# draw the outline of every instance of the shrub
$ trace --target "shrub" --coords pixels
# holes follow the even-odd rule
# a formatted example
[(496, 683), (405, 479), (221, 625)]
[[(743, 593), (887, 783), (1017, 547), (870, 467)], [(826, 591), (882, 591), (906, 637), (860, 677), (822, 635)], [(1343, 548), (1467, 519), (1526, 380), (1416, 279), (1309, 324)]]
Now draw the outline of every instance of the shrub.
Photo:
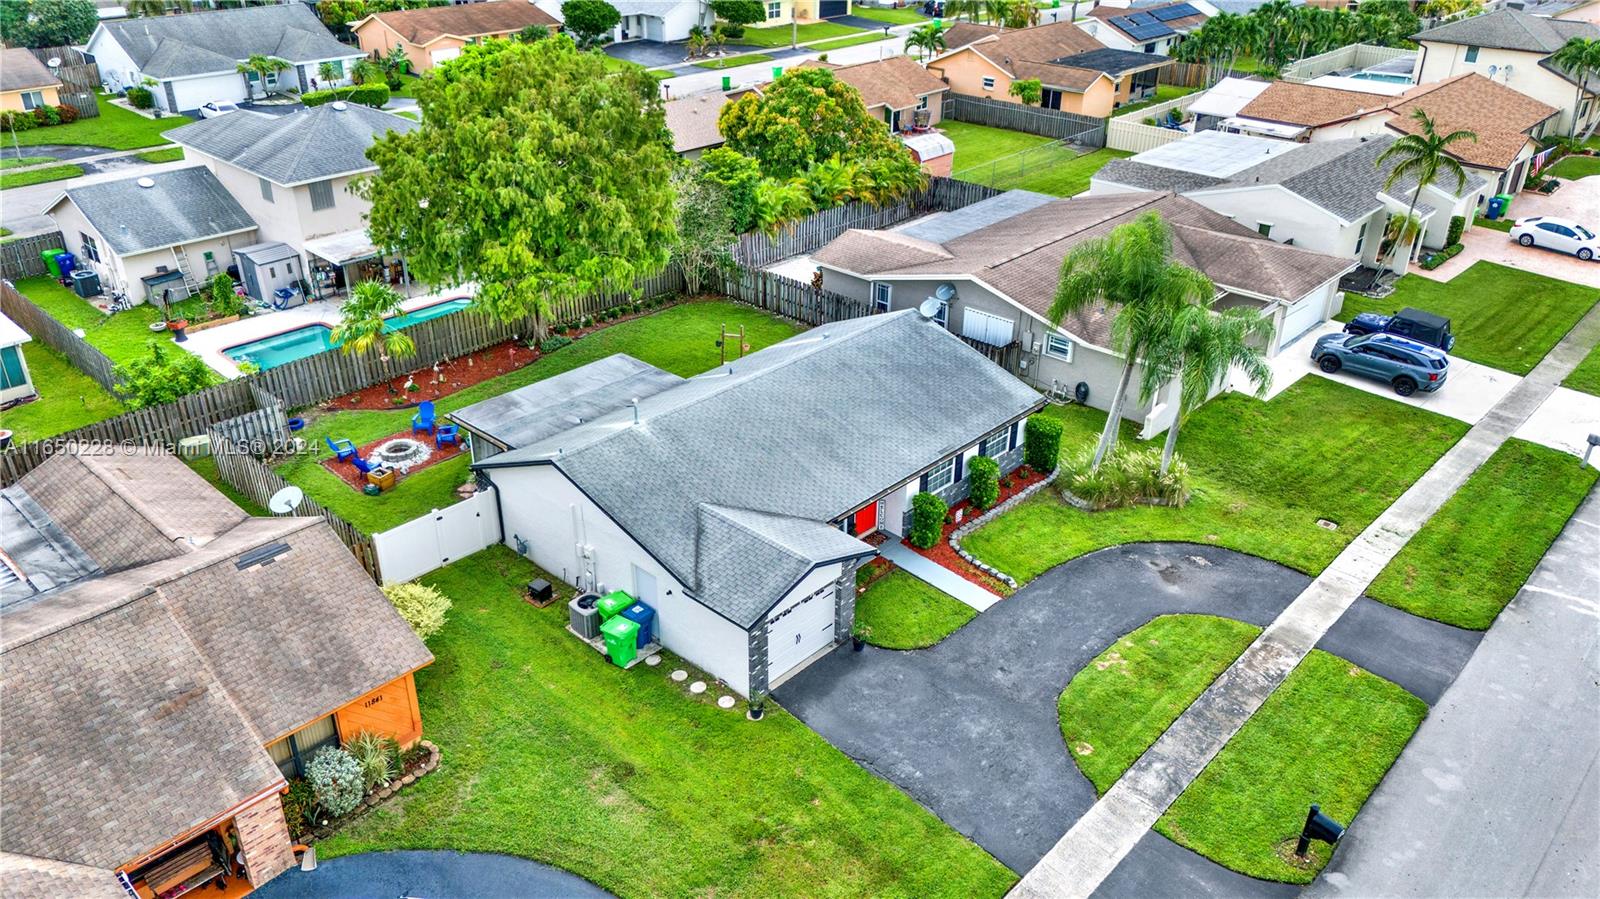
[(135, 409), (160, 405), (207, 387), (217, 378), (199, 355), (181, 351), (171, 352), (158, 340), (149, 340), (149, 356), (136, 359), (132, 363), (115, 365), (114, 372), (123, 382), (121, 390), (124, 399)]
[(373, 82), (356, 86), (307, 92), (301, 95), (301, 102), (308, 107), (315, 107), (337, 100), (357, 103), (375, 108), (381, 107), (389, 101), (391, 94), (389, 86), (381, 82)]
[(524, 42), (532, 42), (543, 39), (550, 36), (550, 30), (548, 26), (540, 25), (528, 25), (519, 31), (517, 37)]
[(208, 297), (207, 304), (212, 314), (218, 317), (225, 317), (243, 314), (247, 309), (243, 299), (236, 293), (232, 278), (224, 272), (220, 272), (210, 279), (208, 286)]
[(745, 37), (745, 26), (740, 24), (722, 23), (717, 26), (721, 31), (724, 38), (731, 41), (737, 41)]
[(541, 352), (547, 354), (553, 352), (574, 342), (569, 338), (558, 334), (547, 338), (538, 344)]
[(1418, 263), (1423, 270), (1432, 270), (1437, 268), (1464, 251), (1464, 245), (1456, 243), (1426, 256)]
[(77, 108), (69, 105), (60, 105), (55, 107), (61, 124), (69, 124), (75, 122), (81, 116)]
[(0, 129), (10, 132), (17, 132), (30, 130), (36, 127), (36, 121), (32, 115), (26, 112), (18, 111), (8, 111), (0, 114)]
[(153, 95), (148, 88), (140, 87), (132, 87), (127, 90), (126, 95), (129, 102), (134, 108), (144, 110), (151, 109), (154, 105)]
[(364, 796), (364, 782), (361, 766), (351, 754), (342, 748), (328, 746), (321, 749), (315, 754), (306, 768), (307, 778), (313, 790), (317, 804), (331, 817), (338, 818), (354, 810)]
[(447, 614), (452, 604), (451, 600), (433, 587), (413, 582), (388, 585), (382, 588), (387, 598), (420, 639), (426, 640), (443, 628)]
[(35, 108), (31, 111), (36, 123), (40, 127), (57, 125), (61, 123), (60, 115), (56, 107), (50, 106), (40, 106)]
[(402, 770), (411, 768), (424, 762), (430, 756), (430, 750), (419, 741), (410, 748), (402, 752), (401, 756)]
[(1024, 462), (1036, 471), (1046, 474), (1056, 469), (1059, 458), (1062, 429), (1060, 423), (1054, 419), (1034, 414), (1026, 421), (1024, 429)]
[(1453, 216), (1450, 221), (1447, 232), (1446, 246), (1448, 247), (1459, 243), (1461, 235), (1465, 227), (1466, 221), (1464, 216)]
[(294, 778), (288, 782), (288, 788), (281, 801), (291, 839), (298, 840), (308, 829), (316, 803), (315, 791), (304, 778)]
[(913, 545), (925, 549), (933, 547), (939, 541), (948, 507), (946, 503), (935, 494), (923, 492), (914, 496), (912, 500), (912, 519), (907, 537)]
[(1119, 448), (1103, 462), (1098, 471), (1090, 472), (1095, 447), (1089, 446), (1072, 457), (1063, 468), (1061, 483), (1075, 495), (1099, 508), (1115, 508), (1142, 502), (1156, 501), (1181, 506), (1189, 495), (1189, 470), (1180, 457), (1175, 456), (1167, 474), (1160, 473), (1161, 451), (1158, 447), (1144, 450)]
[(392, 738), (363, 730), (347, 743), (345, 748), (354, 759), (360, 769), (364, 791), (369, 792), (387, 786), (399, 773), (399, 747)]
[(999, 466), (995, 459), (981, 455), (972, 459), (967, 468), (969, 483), (969, 498), (974, 506), (980, 510), (986, 510), (992, 507), (998, 499), (999, 489)]

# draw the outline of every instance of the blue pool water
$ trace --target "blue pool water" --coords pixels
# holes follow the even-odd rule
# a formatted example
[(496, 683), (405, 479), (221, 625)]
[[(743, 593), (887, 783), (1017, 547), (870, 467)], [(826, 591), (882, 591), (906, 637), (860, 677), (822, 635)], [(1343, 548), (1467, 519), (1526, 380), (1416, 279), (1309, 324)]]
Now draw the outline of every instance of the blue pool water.
[[(225, 356), (236, 363), (250, 362), (266, 370), (336, 348), (336, 344), (331, 340), (332, 328), (318, 323), (232, 347), (224, 351)], [(389, 323), (396, 328), (404, 328), (457, 312), (471, 305), (470, 298), (454, 298), (390, 318)]]
[(1360, 72), (1349, 77), (1359, 80), (1369, 80), (1400, 84), (1411, 84), (1411, 76), (1401, 74), (1377, 72)]

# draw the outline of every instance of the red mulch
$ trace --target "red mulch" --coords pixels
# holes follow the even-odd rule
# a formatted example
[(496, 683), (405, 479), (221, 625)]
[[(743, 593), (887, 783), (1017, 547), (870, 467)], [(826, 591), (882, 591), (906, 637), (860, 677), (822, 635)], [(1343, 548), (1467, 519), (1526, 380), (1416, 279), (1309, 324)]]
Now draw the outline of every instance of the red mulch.
[[(949, 535), (969, 518), (978, 513), (966, 499), (950, 508), (939, 541), (931, 548), (925, 550), (902, 540), (903, 545), (975, 584), (1003, 596), (1010, 594), (1011, 588), (981, 571), (961, 557), (949, 544)], [(1002, 478), (997, 504), (1004, 502), (1024, 489), (1043, 480), (1045, 476), (1024, 465)], [(1005, 486), (1009, 480), (1011, 487)]]
[[(433, 435), (423, 432), (414, 433), (408, 429), (385, 436), (358, 447), (358, 455), (366, 460), (379, 445), (396, 438), (413, 437), (431, 447), (431, 453), (427, 460), (411, 466), (409, 471), (399, 473), (396, 484), (400, 484), (411, 475), (460, 455), (464, 451), (460, 444), (447, 444), (442, 448), (434, 446)], [(365, 475), (349, 462), (339, 461), (331, 456), (321, 461), (322, 466), (355, 489), (360, 490), (366, 485)]]

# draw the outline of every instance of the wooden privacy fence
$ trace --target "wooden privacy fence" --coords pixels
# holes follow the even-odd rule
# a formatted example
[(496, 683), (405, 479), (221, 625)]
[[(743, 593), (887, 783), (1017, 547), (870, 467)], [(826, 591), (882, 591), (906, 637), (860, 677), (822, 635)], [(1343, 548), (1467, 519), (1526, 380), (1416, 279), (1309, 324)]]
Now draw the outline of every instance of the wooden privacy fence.
[(1145, 119), (1165, 120), (1172, 111), (1177, 111), (1187, 119), (1187, 109), (1202, 95), (1195, 93), (1113, 118), (1107, 132), (1107, 148), (1137, 153), (1146, 151), (1165, 144), (1191, 136), (1189, 132), (1177, 129), (1146, 124)]
[[(100, 112), (95, 96), (101, 82), (97, 65), (81, 51), (69, 46), (60, 46), (45, 48), (34, 48), (29, 51), (63, 83), (58, 92), (60, 105), (71, 105), (78, 111), (80, 118), (90, 118), (99, 116)], [(57, 62), (56, 66), (49, 66), (52, 60)]]
[(0, 245), (0, 278), (12, 280), (49, 274), (49, 270), (41, 255), (42, 251), (66, 248), (60, 231), (45, 233), (16, 238)]
[(1183, 87), (1203, 87), (1210, 86), (1208, 65), (1200, 63), (1186, 63), (1174, 61), (1158, 70), (1157, 84), (1162, 84)]
[(729, 297), (775, 314), (812, 326), (869, 315), (873, 311), (870, 303), (864, 300), (827, 291), (772, 272), (744, 268), (723, 278), (723, 290)]
[(944, 102), (942, 112), (944, 118), (962, 122), (1025, 132), (1094, 147), (1104, 147), (1106, 136), (1106, 119), (981, 97), (949, 93)]
[(108, 357), (23, 295), (8, 281), (0, 281), (0, 311), (34, 337), (67, 357), (72, 364), (108, 391), (114, 392), (120, 383), (114, 372), (114, 365)]

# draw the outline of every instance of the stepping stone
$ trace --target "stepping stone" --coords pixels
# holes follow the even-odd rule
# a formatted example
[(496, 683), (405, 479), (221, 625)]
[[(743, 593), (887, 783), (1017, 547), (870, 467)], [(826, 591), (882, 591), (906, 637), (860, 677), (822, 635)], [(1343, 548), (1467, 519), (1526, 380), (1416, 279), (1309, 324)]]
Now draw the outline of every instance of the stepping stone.
[(690, 685), (689, 689), (691, 693), (696, 695), (703, 694), (706, 690), (706, 684), (702, 681), (696, 681)]
[(736, 703), (735, 697), (726, 695), (721, 697), (717, 700), (717, 704), (720, 708), (727, 709), (732, 709)]
[(687, 671), (680, 669), (672, 671), (669, 678), (676, 682), (682, 682), (687, 679)]
[(657, 655), (653, 655), (646, 658), (645, 663), (647, 666), (654, 667), (659, 665), (661, 661), (660, 657)]

